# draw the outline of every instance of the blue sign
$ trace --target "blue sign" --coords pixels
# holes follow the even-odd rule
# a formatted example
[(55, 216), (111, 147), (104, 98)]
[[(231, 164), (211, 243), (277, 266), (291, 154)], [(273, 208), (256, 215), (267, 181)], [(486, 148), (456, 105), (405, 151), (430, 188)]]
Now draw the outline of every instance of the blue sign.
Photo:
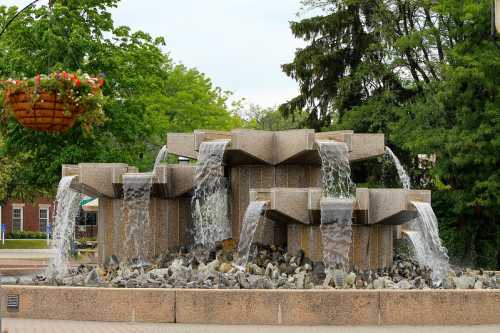
[(1, 224), (1, 231), (2, 233), (6, 233), (6, 224)]
[(51, 224), (49, 223), (47, 223), (46, 227), (46, 231), (49, 235), (51, 232)]

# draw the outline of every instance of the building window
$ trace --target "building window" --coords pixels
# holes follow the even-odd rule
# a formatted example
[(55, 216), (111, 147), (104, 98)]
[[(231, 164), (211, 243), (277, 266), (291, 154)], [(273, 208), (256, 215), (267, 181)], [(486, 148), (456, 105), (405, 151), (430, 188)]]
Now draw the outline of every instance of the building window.
[(46, 232), (47, 225), (49, 221), (49, 208), (39, 208), (39, 227), (41, 232)]
[(13, 207), (12, 210), (12, 230), (15, 231), (22, 231), (23, 229), (23, 208), (21, 207)]

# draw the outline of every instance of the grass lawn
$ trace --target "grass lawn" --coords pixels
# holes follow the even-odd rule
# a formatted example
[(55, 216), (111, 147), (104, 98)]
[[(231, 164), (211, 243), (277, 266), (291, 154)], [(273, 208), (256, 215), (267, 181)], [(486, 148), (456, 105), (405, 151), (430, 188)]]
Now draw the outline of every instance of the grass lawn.
[(0, 249), (44, 249), (48, 248), (47, 245), (47, 241), (43, 239), (6, 239), (4, 244), (3, 245), (0, 239)]

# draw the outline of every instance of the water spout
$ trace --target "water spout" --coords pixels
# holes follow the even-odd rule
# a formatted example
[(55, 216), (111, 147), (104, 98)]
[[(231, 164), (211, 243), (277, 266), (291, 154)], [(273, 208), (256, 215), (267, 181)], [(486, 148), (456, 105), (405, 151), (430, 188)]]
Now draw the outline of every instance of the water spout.
[(207, 246), (213, 246), (215, 242), (226, 239), (231, 237), (231, 229), (227, 213), (228, 209), (227, 187), (222, 168), (224, 153), (230, 140), (218, 140), (216, 141), (202, 142), (199, 149), (198, 162), (196, 167), (195, 184), (195, 188), (192, 203), (194, 226), (194, 237), (195, 243)]
[[(158, 153), (154, 164), (152, 172), (140, 173), (131, 173), (123, 175), (123, 203), (122, 207), (125, 238), (124, 251), (122, 255), (126, 260), (130, 261), (134, 259), (141, 263), (146, 263), (152, 254), (147, 250), (150, 248), (147, 243), (151, 235), (149, 220), (149, 206), (153, 179), (161, 162), (168, 156), (167, 146), (163, 146)], [(117, 236), (120, 229), (119, 221), (115, 221), (115, 233)], [(114, 244), (114, 251), (117, 252), (120, 244)]]
[(53, 233), (53, 246), (55, 249), (55, 257), (50, 260), (47, 273), (50, 278), (62, 279), (68, 273), (69, 259), (71, 245), (74, 240), (75, 221), (79, 210), (80, 195), (69, 187), (76, 176), (65, 176), (60, 180), (56, 197), (57, 211), (56, 209), (55, 223)]
[(387, 146), (385, 148), (385, 154), (386, 158), (388, 158), (392, 159), (396, 167), (397, 172), (401, 183), (403, 187), (403, 188), (408, 190), (411, 189), (411, 180), (407, 173), (405, 169), (398, 158), (391, 149)]
[(321, 217), (321, 229), (323, 252), (323, 259), (326, 269), (333, 269), (337, 267), (347, 269), (349, 255), (349, 251), (352, 240), (352, 217), (354, 198), (355, 186), (351, 179), (351, 172), (349, 162), (348, 149), (345, 143), (333, 141), (318, 141), (317, 143), (322, 164), (321, 168), (322, 186), (322, 198), (320, 203)]
[(446, 249), (442, 244), (439, 234), (437, 219), (429, 203), (419, 202), (412, 202), (418, 211), (419, 219), (410, 222), (410, 230), (405, 231), (414, 246), (416, 260), (422, 265), (432, 269), (432, 280), (435, 287), (439, 286), (447, 276), (449, 269), (450, 271), (449, 260)]
[(258, 225), (263, 213), (268, 205), (268, 201), (252, 201), (247, 208), (244, 216), (238, 247), (238, 253), (241, 265), (245, 266), (247, 264), (249, 256), (252, 243), (253, 243)]

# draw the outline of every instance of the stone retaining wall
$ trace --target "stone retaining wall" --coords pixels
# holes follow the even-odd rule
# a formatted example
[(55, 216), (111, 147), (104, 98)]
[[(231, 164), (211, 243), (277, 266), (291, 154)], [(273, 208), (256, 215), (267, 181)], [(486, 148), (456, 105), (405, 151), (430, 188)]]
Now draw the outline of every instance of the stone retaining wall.
[[(113, 321), (130, 322), (152, 322), (198, 324), (312, 325), (455, 325), (500, 324), (500, 290), (421, 290), (399, 291), (377, 290), (213, 290), (167, 289), (127, 289), (17, 286), (2, 286), (2, 317), (12, 318)], [(7, 295), (19, 295), (19, 308), (17, 312), (12, 312), (7, 309)]]

